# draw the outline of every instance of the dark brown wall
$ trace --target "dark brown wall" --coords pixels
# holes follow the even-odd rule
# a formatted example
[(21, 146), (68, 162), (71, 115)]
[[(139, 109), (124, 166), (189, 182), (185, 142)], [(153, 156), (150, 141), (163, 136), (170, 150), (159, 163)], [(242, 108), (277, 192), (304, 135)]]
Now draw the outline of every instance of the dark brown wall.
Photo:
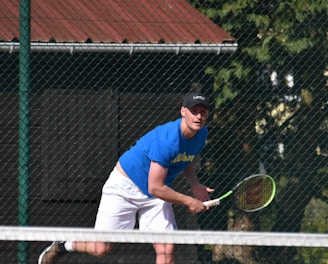
[[(30, 175), (30, 224), (36, 226), (69, 226), (92, 227), (94, 222), (102, 186), (119, 155), (133, 144), (142, 135), (157, 125), (176, 119), (180, 116), (181, 96), (176, 94), (122, 94), (118, 96), (108, 92), (69, 93), (64, 90), (46, 90), (41, 94), (31, 96), (30, 129), (31, 156)], [(2, 93), (0, 97), (0, 131), (1, 211), (0, 225), (17, 225), (18, 195), (18, 94)], [(68, 263), (154, 263), (153, 251), (151, 245), (134, 245), (118, 245), (113, 253), (98, 262), (93, 262), (94, 258), (73, 254), (66, 258)], [(190, 229), (197, 228), (197, 219), (189, 214), (185, 208), (176, 205), (177, 221), (181, 229)], [(15, 242), (5, 243), (0, 241), (0, 258), (8, 263), (16, 263), (17, 247)], [(196, 258), (196, 246), (177, 246), (177, 260), (181, 259), (181, 263), (192, 263)], [(36, 259), (41, 250), (47, 243), (42, 242), (30, 243), (30, 263), (36, 263)], [(188, 189), (181, 176), (176, 183), (174, 187), (188, 193)]]

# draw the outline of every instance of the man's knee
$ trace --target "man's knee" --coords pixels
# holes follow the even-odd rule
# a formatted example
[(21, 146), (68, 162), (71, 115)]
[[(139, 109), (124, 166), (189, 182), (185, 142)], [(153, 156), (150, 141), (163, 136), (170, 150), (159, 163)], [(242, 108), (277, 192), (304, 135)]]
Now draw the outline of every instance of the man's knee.
[(158, 243), (153, 245), (156, 253), (156, 264), (173, 264), (174, 262), (174, 244), (162, 244)]
[(92, 254), (93, 255), (99, 257), (105, 256), (107, 254), (112, 250), (113, 245), (109, 243), (100, 242), (96, 242), (94, 245), (94, 250), (91, 250)]

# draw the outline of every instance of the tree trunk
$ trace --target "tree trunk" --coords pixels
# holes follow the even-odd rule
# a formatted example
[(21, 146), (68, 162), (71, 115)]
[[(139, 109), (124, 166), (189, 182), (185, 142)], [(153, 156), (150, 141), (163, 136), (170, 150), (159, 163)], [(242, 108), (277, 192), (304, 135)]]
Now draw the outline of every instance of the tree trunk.
[[(223, 261), (228, 259), (232, 260), (232, 259), (236, 260), (241, 263), (248, 264), (257, 264), (258, 262), (254, 259), (253, 248), (249, 246), (245, 246), (223, 245), (213, 245), (213, 261)], [(236, 211), (234, 212), (231, 210), (228, 215), (229, 219), (228, 220), (228, 231), (250, 231), (254, 229), (254, 225), (250, 218), (250, 214), (247, 214), (240, 211)]]

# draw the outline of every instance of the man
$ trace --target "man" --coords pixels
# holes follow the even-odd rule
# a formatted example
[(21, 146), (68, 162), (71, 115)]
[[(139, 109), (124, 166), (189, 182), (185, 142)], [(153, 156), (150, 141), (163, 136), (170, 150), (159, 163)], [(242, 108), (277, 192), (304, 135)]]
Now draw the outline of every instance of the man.
[[(215, 191), (199, 183), (192, 162), (204, 147), (208, 132), (205, 124), (209, 115), (209, 100), (205, 95), (197, 92), (185, 95), (180, 111), (181, 118), (157, 127), (146, 134), (137, 141), (138, 142), (121, 156), (103, 187), (101, 200), (99, 206), (94, 229), (101, 230), (134, 229), (137, 212), (140, 230), (164, 231), (177, 229), (175, 218), (173, 211), (172, 204), (180, 204), (188, 207), (190, 213), (199, 213), (208, 209), (203, 205), (203, 201), (209, 200), (209, 192)], [(55, 264), (61, 255), (71, 251), (83, 252), (96, 256), (102, 256), (108, 253), (112, 248), (112, 243), (94, 242), (65, 241), (67, 242), (54, 242), (41, 253), (38, 264)], [(174, 264), (174, 245), (155, 243), (153, 246), (156, 253), (156, 264)], [(176, 191), (169, 187), (180, 172), (184, 174), (191, 188), (194, 197), (186, 195)]]

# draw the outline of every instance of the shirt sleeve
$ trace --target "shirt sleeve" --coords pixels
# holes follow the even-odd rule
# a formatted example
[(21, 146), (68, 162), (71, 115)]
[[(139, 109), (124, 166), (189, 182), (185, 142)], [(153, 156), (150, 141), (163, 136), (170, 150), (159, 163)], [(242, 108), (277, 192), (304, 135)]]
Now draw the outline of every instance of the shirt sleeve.
[(168, 168), (170, 164), (170, 161), (173, 159), (174, 155), (171, 145), (173, 145), (166, 140), (162, 139), (158, 139), (153, 141), (149, 150), (149, 157), (151, 161), (154, 161), (158, 163), (162, 166), (166, 168)]

